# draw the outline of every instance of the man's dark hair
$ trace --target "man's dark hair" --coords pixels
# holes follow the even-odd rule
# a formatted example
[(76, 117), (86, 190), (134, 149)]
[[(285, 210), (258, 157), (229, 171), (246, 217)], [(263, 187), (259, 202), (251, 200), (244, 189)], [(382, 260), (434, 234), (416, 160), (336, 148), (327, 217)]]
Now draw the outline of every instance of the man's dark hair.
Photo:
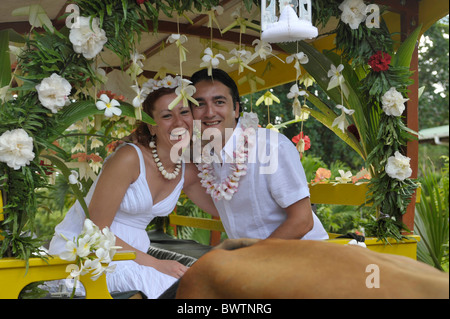
[(233, 79), (224, 71), (220, 69), (212, 69), (212, 74), (208, 75), (208, 69), (203, 69), (194, 73), (190, 79), (194, 85), (199, 82), (204, 80), (211, 81), (219, 81), (230, 89), (230, 93), (232, 97), (233, 104), (234, 108), (237, 102), (239, 107), (239, 112), (241, 112), (241, 105), (239, 93), (237, 86)]

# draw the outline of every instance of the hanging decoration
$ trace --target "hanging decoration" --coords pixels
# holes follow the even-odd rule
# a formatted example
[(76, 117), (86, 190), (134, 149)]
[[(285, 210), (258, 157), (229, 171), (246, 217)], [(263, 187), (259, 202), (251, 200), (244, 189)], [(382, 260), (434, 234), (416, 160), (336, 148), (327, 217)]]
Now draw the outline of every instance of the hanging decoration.
[(179, 33), (179, 22), (177, 16), (177, 24), (178, 34), (173, 34), (168, 38), (167, 42), (174, 43), (176, 44), (179, 50), (179, 60), (180, 76), (181, 80), (179, 81), (178, 86), (175, 91), (177, 96), (168, 106), (169, 110), (172, 110), (181, 100), (184, 107), (189, 107), (189, 101), (198, 106), (197, 100), (193, 99), (192, 96), (196, 91), (195, 87), (191, 84), (192, 82), (186, 79), (183, 79), (183, 74), (182, 63), (186, 61), (186, 57), (187, 49), (182, 45), (189, 40), (186, 36)]
[(240, 5), (231, 15), (231, 16), (234, 20), (231, 24), (224, 28), (221, 32), (223, 34), (232, 29), (236, 27), (240, 27), (240, 34), (244, 33), (245, 35), (247, 27), (251, 28), (252, 29), (259, 30), (260, 26), (255, 24), (248, 20), (241, 16), (242, 7)]
[[(262, 40), (270, 43), (291, 42), (315, 38), (318, 34), (318, 29), (311, 24), (311, 13), (312, 9), (311, 4), (311, 0), (268, 0), (269, 4), (267, 7), (267, 0), (261, 0), (261, 28), (262, 32), (261, 37)], [(276, 2), (278, 2), (279, 8), (279, 19), (276, 15)]]

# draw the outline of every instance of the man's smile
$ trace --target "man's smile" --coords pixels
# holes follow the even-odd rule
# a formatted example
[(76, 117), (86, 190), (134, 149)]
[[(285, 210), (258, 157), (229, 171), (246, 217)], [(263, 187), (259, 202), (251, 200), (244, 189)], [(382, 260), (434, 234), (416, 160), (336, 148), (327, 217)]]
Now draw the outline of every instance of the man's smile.
[(202, 123), (206, 126), (212, 126), (217, 125), (221, 123), (222, 122), (218, 120), (216, 121), (211, 121), (207, 122), (203, 121)]

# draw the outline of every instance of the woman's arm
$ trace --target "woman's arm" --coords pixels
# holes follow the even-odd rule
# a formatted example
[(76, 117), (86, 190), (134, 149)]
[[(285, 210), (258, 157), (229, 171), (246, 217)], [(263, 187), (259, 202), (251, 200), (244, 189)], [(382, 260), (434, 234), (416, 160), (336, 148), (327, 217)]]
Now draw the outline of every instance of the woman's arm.
[[(140, 173), (139, 168), (139, 158), (135, 149), (131, 146), (124, 146), (117, 151), (104, 165), (95, 190), (89, 206), (91, 220), (102, 230), (105, 226), (110, 227), (115, 217), (117, 211), (129, 186), (137, 179)], [(121, 246), (123, 250), (133, 251), (137, 254), (135, 261), (139, 264), (152, 267), (160, 271), (178, 279), (188, 268), (176, 261), (160, 260), (149, 255), (145, 252), (140, 251), (125, 242), (120, 238), (116, 236), (116, 245)]]

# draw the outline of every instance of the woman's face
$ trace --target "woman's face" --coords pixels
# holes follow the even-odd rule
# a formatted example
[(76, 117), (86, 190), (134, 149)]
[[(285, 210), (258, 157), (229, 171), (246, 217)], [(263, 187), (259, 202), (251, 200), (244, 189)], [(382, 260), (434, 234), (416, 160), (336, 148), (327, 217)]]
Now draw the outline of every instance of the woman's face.
[(156, 136), (157, 143), (160, 147), (163, 146), (170, 148), (176, 144), (181, 147), (185, 147), (189, 144), (190, 138), (192, 135), (193, 119), (191, 111), (189, 107), (183, 107), (182, 101), (171, 110), (168, 109), (168, 105), (178, 96), (174, 93), (170, 93), (162, 96), (155, 101), (152, 116), (156, 123), (156, 125), (149, 125), (149, 129), (151, 134)]

